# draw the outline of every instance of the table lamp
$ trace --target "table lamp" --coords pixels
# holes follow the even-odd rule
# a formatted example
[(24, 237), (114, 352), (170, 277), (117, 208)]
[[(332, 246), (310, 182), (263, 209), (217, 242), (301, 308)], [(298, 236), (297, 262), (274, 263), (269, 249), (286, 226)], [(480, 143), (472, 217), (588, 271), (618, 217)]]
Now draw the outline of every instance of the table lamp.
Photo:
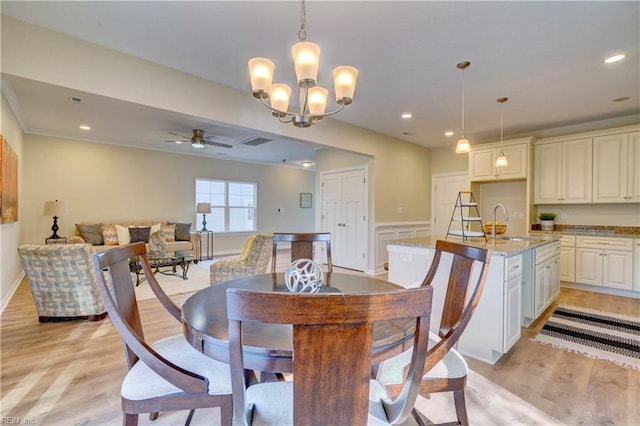
[(65, 201), (61, 201), (56, 200), (54, 201), (46, 201), (44, 205), (44, 216), (53, 216), (53, 224), (52, 228), (51, 228), (53, 232), (49, 239), (58, 239), (61, 237), (57, 234), (58, 228), (57, 221), (58, 217), (64, 215), (68, 214), (68, 207)]
[(203, 226), (201, 230), (202, 231), (208, 231), (206, 227), (206, 214), (210, 214), (211, 212), (211, 207), (210, 203), (197, 203), (196, 213), (200, 213), (203, 214), (203, 220), (202, 224)]

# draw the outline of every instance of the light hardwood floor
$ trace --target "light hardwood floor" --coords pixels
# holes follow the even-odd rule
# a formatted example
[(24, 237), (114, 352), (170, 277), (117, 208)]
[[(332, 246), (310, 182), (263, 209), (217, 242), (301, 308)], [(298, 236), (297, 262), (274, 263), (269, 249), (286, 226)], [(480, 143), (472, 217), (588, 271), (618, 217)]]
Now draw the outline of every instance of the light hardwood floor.
[[(1, 318), (1, 414), (3, 423), (32, 421), (36, 425), (116, 425), (121, 423), (119, 390), (120, 382), (126, 371), (120, 338), (108, 318), (100, 322), (77, 321), (39, 324), (27, 283), (23, 281)], [(640, 371), (618, 367), (605, 361), (595, 360), (530, 341), (544, 322), (544, 318), (528, 329), (524, 329), (522, 338), (511, 351), (493, 366), (471, 359), (467, 359), (476, 379), (490, 386), (481, 390), (486, 409), (475, 408), (470, 414), (472, 424), (484, 425), (503, 424), (599, 424), (640, 425)], [(633, 315), (639, 315), (640, 301), (563, 288), (558, 302)], [(153, 299), (140, 301), (140, 309), (147, 339), (151, 341), (181, 332), (181, 326)], [(507, 415), (504, 399), (494, 402), (498, 393), (515, 395), (555, 419), (551, 421)], [(147, 416), (140, 416), (140, 425), (183, 424), (187, 413), (162, 413), (158, 421), (150, 422)], [(219, 414), (215, 408), (208, 412), (198, 409), (193, 424), (219, 424)], [(190, 294), (172, 296), (178, 304), (183, 303)], [(427, 406), (430, 400), (421, 400), (421, 406)], [(551, 312), (550, 308), (545, 314), (545, 319)]]

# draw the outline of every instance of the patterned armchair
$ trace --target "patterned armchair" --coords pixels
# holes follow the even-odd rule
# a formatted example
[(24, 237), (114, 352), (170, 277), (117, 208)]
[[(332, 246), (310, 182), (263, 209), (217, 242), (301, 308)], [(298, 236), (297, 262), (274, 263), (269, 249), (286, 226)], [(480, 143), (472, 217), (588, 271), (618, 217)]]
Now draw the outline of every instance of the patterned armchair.
[(40, 322), (47, 322), (57, 319), (86, 318), (92, 321), (102, 320), (106, 315), (106, 310), (99, 292), (96, 278), (94, 274), (92, 256), (94, 252), (93, 247), (89, 244), (56, 244), (52, 245), (24, 245), (18, 248), (19, 255), (31, 290)]
[(245, 243), (242, 253), (238, 256), (234, 256), (212, 263), (210, 267), (210, 284), (213, 285), (225, 281), (236, 278), (265, 273), (271, 259), (272, 239), (272, 234), (257, 234), (249, 237)]

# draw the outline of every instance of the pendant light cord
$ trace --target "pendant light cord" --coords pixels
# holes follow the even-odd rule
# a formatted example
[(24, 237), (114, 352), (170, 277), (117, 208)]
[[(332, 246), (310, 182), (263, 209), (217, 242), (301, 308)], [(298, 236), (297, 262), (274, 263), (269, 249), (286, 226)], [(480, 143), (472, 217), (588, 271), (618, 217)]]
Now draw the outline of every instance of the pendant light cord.
[(465, 71), (463, 67), (462, 72), (462, 81), (463, 85), (462, 96), (462, 124), (461, 128), (462, 132), (462, 136), (464, 137), (465, 131), (464, 132), (465, 124), (464, 126), (465, 118), (465, 80), (464, 75), (465, 75), (464, 71)]

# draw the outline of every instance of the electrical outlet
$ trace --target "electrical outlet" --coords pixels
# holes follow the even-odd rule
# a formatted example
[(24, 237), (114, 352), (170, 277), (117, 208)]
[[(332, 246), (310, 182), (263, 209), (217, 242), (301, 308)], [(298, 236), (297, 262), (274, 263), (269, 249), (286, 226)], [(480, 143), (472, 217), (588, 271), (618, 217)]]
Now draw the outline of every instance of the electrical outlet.
[(561, 220), (566, 220), (567, 218), (567, 213), (563, 212), (562, 212), (560, 216)]

